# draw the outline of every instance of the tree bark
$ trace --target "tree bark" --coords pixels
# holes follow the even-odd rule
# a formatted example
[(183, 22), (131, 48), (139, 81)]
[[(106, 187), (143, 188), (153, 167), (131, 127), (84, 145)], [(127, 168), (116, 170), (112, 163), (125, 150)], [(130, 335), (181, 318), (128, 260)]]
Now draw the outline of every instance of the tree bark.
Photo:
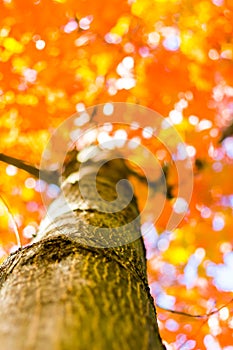
[[(73, 160), (66, 167), (62, 187), (66, 199), (72, 208), (72, 212), (62, 209), (62, 197), (56, 198), (49, 210), (55, 222), (44, 223), (35, 242), (10, 255), (0, 268), (0, 346), (2, 350), (114, 350), (155, 350), (165, 349), (159, 334), (153, 300), (150, 294), (146, 274), (145, 253), (142, 239), (140, 235), (140, 225), (136, 200), (134, 197), (124, 209), (115, 213), (104, 213), (103, 203), (94, 196), (91, 190), (92, 175), (98, 165), (98, 161), (89, 161), (80, 176), (79, 164)], [(96, 181), (98, 191), (105, 201), (113, 201), (117, 198), (116, 185), (119, 180), (127, 177), (127, 168), (123, 160), (115, 159), (103, 165), (98, 174)], [(85, 197), (80, 192), (78, 177), (82, 179), (85, 191)], [(103, 236), (99, 227), (109, 228), (109, 237)], [(116, 230), (117, 226), (132, 223), (129, 229)], [(120, 245), (125, 238), (130, 236), (130, 242)], [(125, 183), (123, 193), (128, 193), (129, 189)], [(124, 196), (120, 199), (124, 202)]]

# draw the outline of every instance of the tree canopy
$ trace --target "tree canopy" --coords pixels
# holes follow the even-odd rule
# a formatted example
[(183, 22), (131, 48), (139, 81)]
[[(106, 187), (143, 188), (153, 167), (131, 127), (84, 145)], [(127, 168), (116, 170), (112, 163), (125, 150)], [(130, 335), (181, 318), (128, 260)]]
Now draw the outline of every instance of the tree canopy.
[[(158, 112), (172, 124), (184, 140), (189, 157), (192, 161), (194, 174), (192, 196), (188, 211), (179, 226), (172, 232), (166, 230), (166, 223), (177, 195), (177, 174), (170, 156), (164, 147), (153, 142), (134, 125), (128, 133), (128, 138), (137, 139), (156, 154), (159, 161), (168, 168), (166, 180), (171, 189), (171, 197), (167, 196), (162, 213), (146, 241), (149, 279), (152, 294), (158, 306), (178, 311), (174, 313), (158, 308), (158, 319), (162, 337), (168, 349), (217, 349), (232, 350), (233, 309), (232, 296), (233, 285), (232, 270), (233, 266), (232, 237), (233, 182), (231, 182), (233, 159), (232, 117), (233, 111), (233, 3), (229, 0), (152, 0), (112, 0), (103, 2), (66, 0), (3, 0), (0, 5), (0, 128), (1, 142), (0, 153), (15, 157), (38, 167), (44, 147), (53, 131), (72, 114), (83, 111), (90, 106), (110, 102), (124, 102), (142, 105)], [(11, 165), (0, 163), (0, 256), (2, 260), (17, 247), (14, 231), (14, 219), (17, 224), (22, 244), (27, 244), (36, 232), (45, 211), (41, 198), (41, 192), (51, 201), (57, 194), (57, 186), (36, 179)], [(135, 177), (136, 186), (139, 190), (139, 206), (143, 206), (146, 184)], [(108, 134), (116, 132), (113, 128)]]

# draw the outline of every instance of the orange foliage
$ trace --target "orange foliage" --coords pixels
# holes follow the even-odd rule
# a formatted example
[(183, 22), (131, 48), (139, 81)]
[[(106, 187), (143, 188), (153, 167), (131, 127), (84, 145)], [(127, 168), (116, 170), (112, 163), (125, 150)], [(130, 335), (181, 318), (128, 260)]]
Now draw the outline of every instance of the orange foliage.
[[(165, 232), (166, 222), (172, 210), (174, 199), (167, 199), (151, 241), (147, 243), (148, 253), (148, 271), (152, 294), (159, 305), (182, 312), (204, 315), (226, 304), (224, 308), (208, 317), (197, 318), (171, 313), (158, 308), (158, 318), (162, 336), (168, 349), (230, 349), (232, 345), (233, 303), (228, 303), (232, 296), (233, 284), (227, 283), (232, 262), (233, 228), (232, 219), (233, 197), (232, 174), (233, 152), (219, 142), (223, 128), (232, 123), (233, 99), (233, 9), (231, 0), (166, 1), (162, 0), (109, 1), (43, 0), (3, 0), (0, 5), (0, 118), (1, 152), (38, 166), (45, 145), (54, 129), (81, 106), (86, 107), (100, 103), (120, 101), (140, 104), (156, 110), (174, 125), (187, 145), (194, 169), (194, 188), (188, 212), (175, 232)], [(17, 224), (24, 244), (29, 242), (45, 212), (39, 191), (47, 192), (52, 201), (53, 194), (48, 185), (40, 183), (24, 172), (8, 165), (0, 164), (0, 194), (6, 199)], [(158, 156), (161, 166), (168, 166), (167, 182), (171, 189), (173, 197), (177, 196), (177, 174), (170, 156), (157, 141), (142, 138), (141, 130), (127, 129), (128, 138), (140, 137), (143, 144)], [(16, 248), (12, 224), (4, 204), (0, 200), (0, 259)], [(133, 183), (139, 194), (139, 206), (143, 207), (147, 192), (145, 184), (134, 178)], [(133, 58), (133, 66), (125, 77), (118, 66), (125, 57)]]

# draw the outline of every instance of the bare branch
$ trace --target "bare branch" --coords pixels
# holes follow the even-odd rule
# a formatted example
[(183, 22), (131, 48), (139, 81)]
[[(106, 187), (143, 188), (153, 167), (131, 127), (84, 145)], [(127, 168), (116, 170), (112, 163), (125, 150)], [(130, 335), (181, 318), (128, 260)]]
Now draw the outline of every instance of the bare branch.
[(156, 304), (156, 307), (162, 309), (171, 313), (180, 315), (189, 317), (194, 318), (204, 319), (209, 317), (217, 313), (222, 309), (227, 306), (231, 303), (233, 302), (233, 297), (230, 301), (219, 308), (214, 310), (210, 312), (205, 314), (201, 314), (195, 315), (184, 312), (178, 311), (172, 309), (166, 308), (163, 307), (158, 304)]
[(16, 221), (14, 217), (6, 200), (1, 194), (0, 197), (0, 198), (4, 205), (6, 209), (12, 223), (12, 225), (15, 235), (18, 247), (21, 248), (22, 246), (22, 245), (18, 229)]
[(39, 178), (49, 184), (54, 184), (59, 185), (59, 175), (57, 171), (53, 171), (41, 170), (36, 167), (26, 163), (19, 159), (0, 153), (0, 161), (1, 161), (14, 166), (25, 171), (30, 174), (37, 178)]

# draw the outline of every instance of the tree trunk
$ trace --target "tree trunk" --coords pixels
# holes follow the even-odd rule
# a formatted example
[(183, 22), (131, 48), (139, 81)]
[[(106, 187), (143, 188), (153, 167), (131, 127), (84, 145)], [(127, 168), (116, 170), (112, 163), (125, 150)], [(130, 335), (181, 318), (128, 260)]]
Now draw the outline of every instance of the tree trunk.
[[(103, 204), (92, 192), (93, 174), (99, 164), (97, 161), (89, 161), (83, 170), (83, 174), (79, 173), (78, 164), (72, 160), (67, 167), (62, 187), (72, 211), (63, 210), (62, 195), (52, 203), (49, 212), (55, 222), (43, 225), (36, 241), (31, 245), (25, 247), (10, 255), (0, 268), (0, 346), (2, 350), (85, 350), (89, 349), (100, 350), (125, 350), (164, 349), (159, 334), (153, 300), (150, 294), (146, 275), (145, 254), (140, 229), (136, 199), (132, 198), (131, 202), (122, 210), (116, 213), (104, 212)], [(127, 177), (127, 169), (123, 160), (115, 159), (102, 166), (96, 179), (98, 191), (105, 201), (113, 201), (117, 198), (116, 183), (121, 179)], [(85, 196), (81, 195), (77, 175), (82, 179)], [(108, 237), (103, 235), (100, 228), (109, 228)], [(130, 190), (125, 183), (123, 193), (128, 194)], [(116, 229), (119, 225), (123, 226), (121, 230)], [(129, 228), (123, 225), (130, 223)], [(124, 195), (121, 200), (125, 200)], [(127, 243), (122, 245), (122, 241)]]

